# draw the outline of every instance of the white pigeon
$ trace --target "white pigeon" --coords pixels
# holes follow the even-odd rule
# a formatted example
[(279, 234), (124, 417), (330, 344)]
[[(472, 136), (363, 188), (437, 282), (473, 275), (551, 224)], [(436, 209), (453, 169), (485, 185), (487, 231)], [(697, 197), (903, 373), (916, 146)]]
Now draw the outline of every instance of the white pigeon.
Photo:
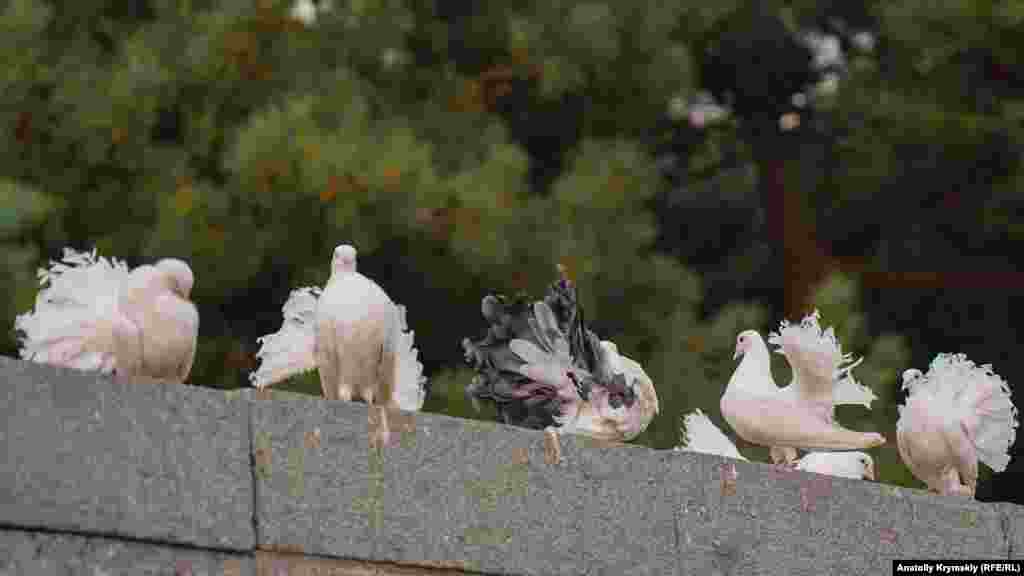
[(34, 310), (16, 317), (15, 328), (22, 333), (20, 355), (24, 360), (116, 374), (130, 378), (137, 375), (183, 383), (189, 375), (194, 360), (199, 322), (198, 310), (189, 299), (194, 280), (192, 272), (186, 263), (177, 259), (166, 259), (130, 270), (124, 262), (97, 256), (96, 251), (80, 252), (65, 247), (63, 262), (51, 262), (49, 268), (38, 271), (41, 288)]
[[(697, 452), (748, 461), (738, 450), (734, 443), (699, 409), (684, 416), (683, 444), (675, 450)], [(793, 467), (799, 470), (840, 477), (874, 480), (874, 463), (870, 455), (857, 451), (845, 452), (811, 452), (796, 461)]]
[(977, 480), (979, 460), (996, 472), (1005, 471), (1010, 459), (1008, 452), (1015, 439), (1018, 420), (1008, 384), (993, 371), (990, 365), (977, 366), (962, 354), (939, 354), (932, 362), (926, 375), (913, 368), (904, 372), (902, 388), (909, 391), (906, 404), (898, 407), (897, 442), (900, 455), (912, 473), (932, 490), (944, 495), (956, 494), (974, 498)]
[[(823, 331), (819, 323), (820, 314), (816, 309), (797, 324), (792, 324), (785, 320), (781, 322), (779, 331), (770, 333), (768, 343), (778, 346), (776, 352), (785, 356), (792, 369), (791, 383), (781, 389), (782, 394), (819, 406), (830, 422), (834, 415), (833, 407), (837, 405), (861, 405), (869, 409), (877, 397), (871, 389), (858, 383), (851, 372), (864, 358), (853, 361), (851, 354), (843, 354), (832, 327)], [(790, 447), (772, 446), (771, 453), (773, 461), (793, 461), (796, 457), (796, 451)]]
[(334, 249), (330, 279), (322, 292), (317, 288), (301, 288), (293, 290), (283, 309), (284, 321), (280, 331), (257, 339), (261, 346), (256, 355), (262, 365), (249, 376), (254, 387), (261, 388), (278, 383), (296, 374), (318, 369), (324, 398), (348, 401), (357, 398), (382, 407), (378, 441), (388, 444), (387, 409), (395, 408), (407, 411), (417, 411), (422, 408), (426, 395), (426, 381), (413, 344), (414, 333), (407, 328), (405, 308), (395, 304), (378, 284), (356, 271), (356, 248), (343, 244)]
[[(825, 450), (850, 450), (865, 449), (884, 444), (885, 438), (874, 432), (863, 433), (840, 427), (832, 419), (832, 403), (807, 401), (803, 396), (777, 387), (770, 371), (770, 353), (762, 337), (753, 329), (738, 334), (734, 357), (744, 357), (730, 379), (720, 403), (721, 413), (740, 437), (749, 442), (760, 445)], [(820, 362), (820, 355), (811, 350), (791, 351), (787, 357), (803, 382), (805, 373), (812, 375), (816, 380), (831, 382), (831, 362)]]

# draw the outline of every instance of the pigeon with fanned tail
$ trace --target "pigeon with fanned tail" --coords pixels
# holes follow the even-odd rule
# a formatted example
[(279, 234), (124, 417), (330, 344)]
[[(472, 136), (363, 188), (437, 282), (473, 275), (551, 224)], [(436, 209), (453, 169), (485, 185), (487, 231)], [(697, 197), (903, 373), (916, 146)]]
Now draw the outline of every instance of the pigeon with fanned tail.
[(926, 375), (915, 369), (904, 371), (902, 388), (908, 391), (907, 403), (898, 407), (897, 442), (900, 455), (912, 473), (932, 490), (941, 494), (974, 497), (977, 483), (979, 460), (996, 472), (1004, 472), (1010, 460), (1008, 452), (1016, 437), (1017, 411), (1011, 400), (1011, 392), (1007, 382), (994, 373), (990, 365), (977, 366), (962, 354), (939, 354), (932, 362)]
[(283, 308), (284, 321), (279, 332), (259, 338), (260, 348), (256, 355), (262, 364), (249, 376), (253, 386), (263, 389), (297, 374), (317, 369), (325, 399), (350, 401), (355, 398), (380, 407), (380, 424), (373, 441), (383, 446), (389, 442), (390, 433), (386, 409), (417, 411), (422, 408), (427, 392), (427, 379), (423, 376), (417, 350), (413, 346), (414, 333), (407, 328), (405, 307), (395, 304), (377, 284), (356, 270), (356, 249), (349, 245), (340, 245), (334, 250), (330, 278), (325, 288), (305, 287), (293, 290)]
[(183, 260), (165, 259), (130, 270), (124, 262), (99, 256), (96, 251), (80, 252), (65, 247), (62, 262), (51, 262), (49, 267), (38, 271), (41, 288), (33, 310), (18, 316), (15, 321), (15, 328), (19, 335), (21, 357), (27, 360), (128, 377), (140, 376), (182, 383), (187, 379), (194, 361), (199, 322), (198, 310), (189, 299), (194, 280), (191, 269)]
[[(798, 470), (854, 479), (875, 479), (873, 459), (868, 454), (858, 451), (844, 452), (812, 452), (793, 462), (792, 467)], [(684, 443), (676, 450), (698, 452), (747, 461), (734, 444), (699, 408), (698, 409), (684, 417), (684, 427), (682, 431)]]
[(483, 299), (482, 312), (489, 325), (487, 334), (479, 341), (463, 340), (467, 362), (478, 372), (467, 386), (467, 394), (474, 402), (485, 401), (494, 403), (502, 423), (546, 431), (546, 447), (552, 457), (558, 458), (557, 432), (566, 432), (612, 441), (629, 441), (644, 431), (658, 410), (658, 401), (653, 383), (638, 363), (620, 354), (613, 342), (602, 341), (584, 325), (574, 286), (564, 276), (551, 285), (544, 300), (533, 302), (523, 295), (510, 299), (503, 296), (488, 296)]
[[(720, 403), (721, 414), (741, 438), (751, 443), (772, 447), (788, 447), (809, 450), (861, 450), (884, 444), (885, 438), (874, 432), (863, 433), (844, 428), (833, 422), (833, 404), (816, 398), (808, 399), (803, 394), (778, 388), (772, 376), (770, 366), (770, 353), (762, 337), (755, 330), (745, 330), (738, 335), (734, 357), (742, 356), (742, 360), (730, 379)], [(824, 353), (802, 349), (786, 356), (797, 375), (810, 374), (819, 382), (826, 380), (831, 387), (832, 370), (830, 362), (823, 359)]]
[[(790, 384), (782, 388), (783, 394), (818, 407), (831, 423), (834, 417), (834, 405), (861, 405), (869, 409), (876, 396), (871, 389), (857, 382), (851, 371), (862, 362), (863, 358), (853, 360), (852, 355), (843, 353), (833, 328), (823, 329), (819, 323), (820, 314), (817, 309), (796, 324), (783, 320), (778, 331), (770, 334), (768, 342), (777, 346), (776, 352), (784, 356), (792, 368), (792, 378)], [(772, 446), (771, 453), (773, 461), (794, 461), (797, 452), (792, 447)]]

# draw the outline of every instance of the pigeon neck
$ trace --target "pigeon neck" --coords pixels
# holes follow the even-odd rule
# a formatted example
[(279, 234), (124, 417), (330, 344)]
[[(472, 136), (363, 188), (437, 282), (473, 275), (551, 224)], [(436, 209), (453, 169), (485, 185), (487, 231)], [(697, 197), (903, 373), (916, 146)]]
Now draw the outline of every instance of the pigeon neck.
[(331, 279), (341, 278), (355, 273), (355, 264), (337, 263), (332, 268), (331, 275)]
[(759, 346), (755, 344), (746, 351), (740, 363), (729, 382), (726, 392), (734, 391), (753, 392), (758, 392), (757, 383), (766, 378), (771, 379), (770, 364), (770, 354), (764, 345)]

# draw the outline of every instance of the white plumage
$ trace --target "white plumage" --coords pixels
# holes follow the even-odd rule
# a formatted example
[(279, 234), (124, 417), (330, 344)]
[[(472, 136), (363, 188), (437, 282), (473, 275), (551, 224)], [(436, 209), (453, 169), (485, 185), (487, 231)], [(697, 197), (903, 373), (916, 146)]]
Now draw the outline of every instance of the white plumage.
[(790, 384), (781, 389), (787, 393), (795, 394), (805, 400), (829, 402), (833, 405), (860, 405), (870, 409), (872, 402), (878, 398), (871, 389), (858, 383), (851, 371), (862, 362), (863, 358), (853, 361), (851, 353), (844, 354), (832, 327), (823, 330), (819, 324), (820, 313), (816, 310), (801, 320), (800, 324), (792, 324), (785, 320), (781, 322), (779, 331), (770, 333), (768, 343), (778, 346), (777, 352), (785, 356), (793, 369), (793, 374)]
[(854, 479), (862, 479), (875, 480), (874, 462), (869, 454), (859, 451), (847, 451), (845, 452), (812, 452), (805, 455), (796, 462), (795, 468), (804, 471)]
[(395, 329), (394, 339), (395, 345), (396, 377), (396, 385), (394, 397), (395, 405), (402, 410), (411, 411), (417, 411), (421, 409), (426, 399), (426, 378), (422, 375), (423, 367), (418, 358), (418, 352), (414, 345), (414, 331), (408, 329), (405, 306), (396, 305), (397, 320), (394, 325)]
[(315, 348), (315, 322), (318, 300), (323, 290), (317, 287), (302, 287), (292, 291), (283, 307), (284, 320), (281, 328), (278, 332), (258, 338), (257, 343), (261, 345), (255, 356), (260, 362), (259, 369), (249, 375), (251, 383), (259, 389), (282, 381), (293, 375), (316, 369)]
[[(795, 462), (794, 467), (798, 470), (854, 479), (874, 479), (874, 466), (872, 457), (864, 452), (854, 451), (846, 452), (811, 452)], [(747, 461), (734, 444), (701, 410), (697, 410), (684, 416), (683, 445), (678, 450), (704, 453)]]
[(720, 404), (722, 414), (739, 436), (750, 442), (764, 446), (827, 450), (845, 450), (864, 449), (883, 444), (885, 440), (880, 434), (858, 432), (839, 427), (833, 420), (834, 388), (836, 375), (848, 372), (849, 367), (841, 367), (842, 357), (836, 358), (836, 350), (814, 339), (799, 337), (801, 333), (786, 332), (781, 338), (783, 352), (793, 369), (795, 381), (786, 389), (779, 389), (771, 375), (770, 354), (764, 341), (756, 331), (748, 330), (738, 334), (735, 357), (744, 356), (730, 380)]
[[(331, 276), (325, 288), (300, 288), (292, 292), (284, 307), (284, 323), (277, 333), (261, 337), (257, 356), (262, 365), (249, 376), (254, 386), (261, 388), (278, 383), (295, 374), (318, 369), (324, 398), (349, 401), (359, 397), (370, 404), (410, 411), (421, 410), (426, 394), (426, 381), (413, 344), (414, 333), (406, 326), (405, 307), (396, 305), (376, 283), (356, 271), (356, 249), (348, 245), (339, 245), (334, 251)], [(387, 443), (388, 433), (385, 410), (379, 440)]]
[(1008, 384), (993, 371), (991, 365), (977, 366), (962, 354), (939, 354), (932, 362), (926, 375), (915, 369), (904, 371), (902, 388), (908, 390), (906, 405), (899, 406), (900, 415), (897, 424), (897, 439), (900, 455), (912, 473), (932, 490), (945, 495), (956, 494), (974, 497), (977, 479), (977, 464), (979, 460), (997, 472), (1005, 471), (1010, 459), (1008, 452), (1015, 439), (1018, 420)]
[(734, 443), (699, 409), (683, 417), (684, 428), (683, 433), (684, 443), (678, 449), (721, 456), (746, 461), (745, 457), (741, 455)]
[(38, 271), (41, 288), (33, 310), (16, 318), (15, 327), (20, 334), (20, 357), (32, 361), (106, 373), (114, 372), (127, 377), (138, 375), (184, 383), (190, 371), (194, 358), (199, 321), (197, 309), (188, 299), (194, 280), (191, 270), (185, 262), (175, 259), (165, 259), (130, 270), (124, 262), (98, 256), (96, 252), (80, 252), (65, 247), (62, 262), (51, 262), (49, 267)]
[[(780, 394), (816, 406), (826, 417), (829, 422), (833, 421), (835, 405), (861, 405), (869, 409), (877, 397), (871, 389), (858, 383), (852, 374), (852, 370), (862, 362), (863, 358), (854, 361), (851, 354), (844, 354), (832, 327), (822, 330), (819, 310), (815, 310), (795, 325), (785, 320), (781, 322), (779, 331), (770, 333), (768, 342), (779, 347), (776, 351), (786, 358), (792, 369), (791, 383), (781, 389)], [(774, 446), (772, 450), (773, 460), (792, 461), (797, 455), (792, 447)]]

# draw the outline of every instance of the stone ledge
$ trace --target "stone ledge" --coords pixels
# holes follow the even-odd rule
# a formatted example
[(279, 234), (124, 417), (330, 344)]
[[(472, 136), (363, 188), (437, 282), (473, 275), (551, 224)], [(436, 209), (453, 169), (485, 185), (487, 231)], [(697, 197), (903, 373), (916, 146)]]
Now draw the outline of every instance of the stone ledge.
[(39, 528), (171, 542), (200, 548), (245, 551), (255, 557), (253, 570), (265, 574), (281, 567), (316, 574), (415, 574), (474, 573), (529, 575), (569, 573), (606, 574), (822, 574), (887, 573), (893, 558), (1018, 558), (1024, 555), (1024, 507), (941, 497), (921, 491), (779, 469), (768, 465), (562, 436), (560, 463), (547, 461), (540, 432), (428, 413), (391, 415), (394, 444), (382, 450), (368, 446), (378, 411), (367, 406), (279, 392), (223, 391), (143, 382), (128, 384), (80, 373), (0, 358), (0, 376), (5, 380), (4, 431), (0, 437), (9, 474), (0, 476), (0, 516), (11, 530)]
[(5, 474), (0, 474), (0, 516), (4, 524), (103, 535), (118, 535), (216, 549), (250, 550), (254, 544), (248, 413), (248, 405), (244, 400), (227, 398), (223, 392), (199, 387), (146, 382), (119, 382), (74, 370), (50, 367), (0, 357), (0, 418), (5, 422), (0, 436)]
[(891, 559), (941, 557), (1006, 558), (1011, 549), (1005, 526), (1010, 511), (1023, 512), (1021, 507), (938, 497), (921, 491), (779, 469), (765, 464), (740, 462), (706, 455), (651, 450), (631, 445), (608, 446), (578, 437), (562, 437), (562, 463), (551, 465), (544, 460), (542, 433), (427, 413), (405, 415), (397, 443), (381, 452), (368, 447), (371, 412), (364, 405), (271, 394), (259, 399), (246, 392), (252, 401), (260, 544), (309, 554), (411, 564), (438, 563), (486, 573), (543, 574), (572, 572), (626, 574), (751, 573), (755, 574), (886, 573)]

